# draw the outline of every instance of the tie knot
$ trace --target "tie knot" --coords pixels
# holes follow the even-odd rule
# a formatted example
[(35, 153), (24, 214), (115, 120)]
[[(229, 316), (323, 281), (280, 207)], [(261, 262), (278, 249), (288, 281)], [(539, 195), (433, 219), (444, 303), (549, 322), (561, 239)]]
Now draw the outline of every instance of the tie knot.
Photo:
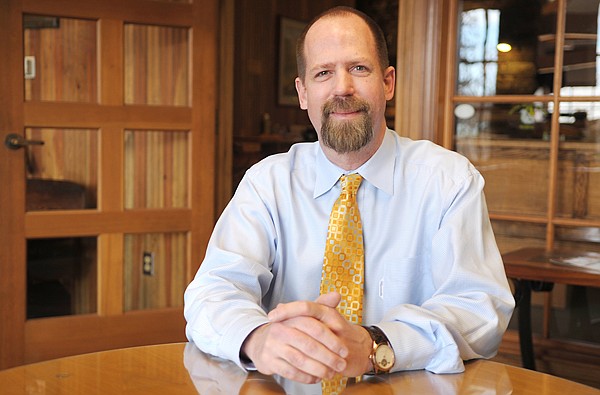
[(354, 174), (345, 175), (340, 178), (342, 185), (342, 193), (346, 193), (350, 195), (355, 195), (362, 181), (362, 177), (357, 173), (352, 173)]

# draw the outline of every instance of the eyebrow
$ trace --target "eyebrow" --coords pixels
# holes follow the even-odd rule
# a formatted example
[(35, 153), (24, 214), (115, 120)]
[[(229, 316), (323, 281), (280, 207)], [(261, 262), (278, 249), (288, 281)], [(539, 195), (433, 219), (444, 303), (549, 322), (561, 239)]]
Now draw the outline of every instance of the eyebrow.
[(313, 71), (324, 69), (328, 69), (332, 68), (335, 64), (336, 63), (325, 63), (323, 64), (318, 64), (308, 70)]
[[(345, 65), (353, 65), (362, 64), (371, 65), (372, 63), (369, 59), (365, 57), (361, 57), (347, 62), (344, 62)], [(307, 70), (311, 71), (314, 71), (324, 69), (328, 69), (332, 68), (337, 64), (334, 62), (327, 62), (329, 63), (324, 63), (316, 65)]]

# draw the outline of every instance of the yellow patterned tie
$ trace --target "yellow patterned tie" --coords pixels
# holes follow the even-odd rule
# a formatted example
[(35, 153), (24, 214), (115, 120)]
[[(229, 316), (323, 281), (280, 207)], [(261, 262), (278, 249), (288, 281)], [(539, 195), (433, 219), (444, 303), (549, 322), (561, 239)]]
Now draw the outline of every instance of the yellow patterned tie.
[[(361, 220), (356, 200), (357, 191), (363, 179), (358, 173), (340, 177), (342, 188), (340, 196), (335, 203), (331, 212), (326, 243), (320, 294), (336, 291), (343, 295), (337, 310), (349, 321), (355, 324), (362, 324), (363, 281), (364, 275), (364, 252)], [(347, 378), (339, 375), (331, 379), (322, 381), (322, 395), (337, 395), (346, 387)]]

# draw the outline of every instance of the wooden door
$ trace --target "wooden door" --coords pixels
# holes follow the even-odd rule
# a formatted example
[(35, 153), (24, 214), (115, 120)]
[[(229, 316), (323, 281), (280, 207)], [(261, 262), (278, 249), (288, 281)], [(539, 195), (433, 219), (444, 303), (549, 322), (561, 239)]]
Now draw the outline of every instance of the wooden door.
[(166, 1), (138, 0), (6, 0), (0, 2), (0, 115), (0, 183), (0, 369), (61, 356), (111, 348), (184, 340), (183, 290), (196, 271), (214, 223), (214, 173), (218, 2), (214, 0)]

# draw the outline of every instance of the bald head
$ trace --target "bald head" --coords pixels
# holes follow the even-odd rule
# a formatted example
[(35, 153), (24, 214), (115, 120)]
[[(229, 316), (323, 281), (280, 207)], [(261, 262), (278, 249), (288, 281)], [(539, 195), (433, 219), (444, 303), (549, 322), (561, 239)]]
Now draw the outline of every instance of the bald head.
[(335, 7), (324, 12), (316, 17), (306, 26), (297, 42), (296, 51), (297, 66), (299, 78), (304, 81), (306, 74), (306, 59), (305, 46), (306, 36), (316, 22), (325, 21), (329, 18), (346, 18), (355, 19), (357, 23), (365, 23), (368, 27), (375, 44), (379, 64), (382, 70), (386, 69), (389, 65), (388, 52), (384, 34), (381, 29), (372, 18), (360, 11), (353, 8), (339, 6), (341, 7)]

